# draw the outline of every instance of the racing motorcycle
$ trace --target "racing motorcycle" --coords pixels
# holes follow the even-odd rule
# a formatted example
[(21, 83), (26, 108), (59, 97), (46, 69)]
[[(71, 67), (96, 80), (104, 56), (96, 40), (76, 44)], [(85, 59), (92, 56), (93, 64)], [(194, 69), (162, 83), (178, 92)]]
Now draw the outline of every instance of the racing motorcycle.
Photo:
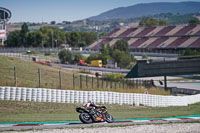
[(89, 108), (82, 106), (84, 107), (77, 107), (76, 110), (79, 114), (80, 113), (79, 117), (80, 121), (87, 124), (91, 123), (100, 122), (105, 122), (105, 121), (109, 123), (112, 123), (114, 120), (113, 116), (109, 114), (106, 107), (105, 106), (95, 107)]

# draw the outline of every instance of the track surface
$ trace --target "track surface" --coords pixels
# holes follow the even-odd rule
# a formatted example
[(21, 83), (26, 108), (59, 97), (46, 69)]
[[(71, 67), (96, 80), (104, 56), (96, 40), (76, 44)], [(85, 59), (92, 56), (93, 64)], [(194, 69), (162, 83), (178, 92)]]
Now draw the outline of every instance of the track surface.
[(83, 124), (79, 121), (69, 121), (51, 122), (35, 122), (17, 123), (0, 123), (0, 131), (5, 130), (12, 130), (37, 129), (43, 129), (54, 128), (58, 128), (77, 127), (99, 127), (103, 126), (122, 125), (139, 124), (143, 124), (160, 123), (179, 122), (185, 122), (200, 121), (200, 115), (194, 115), (190, 116), (173, 117), (165, 118), (161, 118), (143, 119), (129, 119), (115, 120), (114, 123), (105, 123), (107, 122), (88, 124)]

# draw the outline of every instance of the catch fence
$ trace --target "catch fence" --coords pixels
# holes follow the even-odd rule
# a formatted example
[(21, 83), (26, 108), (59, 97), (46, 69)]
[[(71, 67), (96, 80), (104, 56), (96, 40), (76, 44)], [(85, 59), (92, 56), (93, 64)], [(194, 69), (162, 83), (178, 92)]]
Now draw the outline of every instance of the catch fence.
[[(153, 85), (153, 81), (151, 80), (138, 80), (140, 79), (134, 80), (121, 79), (117, 80), (105, 79), (101, 77), (96, 77), (90, 73), (88, 74), (73, 73), (68, 71), (64, 71), (63, 69), (59, 70), (52, 67), (45, 66), (37, 69), (35, 68), (29, 68), (32, 70), (23, 70), (23, 68), (21, 68), (14, 66), (15, 67), (0, 68), (0, 73), (3, 73), (1, 77), (0, 78), (0, 85), (3, 86), (13, 86), (41, 88), (55, 88), (64, 89), (85, 90), (90, 90), (94, 89), (99, 90), (106, 90), (129, 89), (151, 88)], [(48, 67), (48, 69), (45, 68)]]

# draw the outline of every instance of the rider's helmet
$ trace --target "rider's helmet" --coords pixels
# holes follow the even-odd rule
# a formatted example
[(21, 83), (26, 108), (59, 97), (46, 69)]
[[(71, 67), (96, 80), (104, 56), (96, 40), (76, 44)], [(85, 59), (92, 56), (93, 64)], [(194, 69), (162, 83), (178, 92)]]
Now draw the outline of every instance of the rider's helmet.
[(90, 100), (89, 99), (88, 103), (93, 104), (95, 104), (95, 102)]

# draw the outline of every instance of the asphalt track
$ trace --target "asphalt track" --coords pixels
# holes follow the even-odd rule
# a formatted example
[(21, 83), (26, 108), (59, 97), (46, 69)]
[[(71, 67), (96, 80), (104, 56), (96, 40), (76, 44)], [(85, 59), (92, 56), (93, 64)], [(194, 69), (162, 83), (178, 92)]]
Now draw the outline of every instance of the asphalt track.
[(108, 126), (127, 125), (146, 124), (170, 123), (174, 123), (191, 122), (200, 122), (200, 115), (193, 115), (189, 116), (172, 117), (166, 118), (160, 118), (142, 119), (127, 119), (115, 120), (114, 123), (108, 123), (104, 122), (98, 123), (88, 124), (84, 124), (79, 121), (67, 121), (49, 122), (34, 122), (16, 123), (0, 123), (0, 131), (11, 130), (18, 130), (37, 129), (46, 129), (65, 128), (70, 128), (77, 127), (81, 128), (88, 127), (99, 127)]

